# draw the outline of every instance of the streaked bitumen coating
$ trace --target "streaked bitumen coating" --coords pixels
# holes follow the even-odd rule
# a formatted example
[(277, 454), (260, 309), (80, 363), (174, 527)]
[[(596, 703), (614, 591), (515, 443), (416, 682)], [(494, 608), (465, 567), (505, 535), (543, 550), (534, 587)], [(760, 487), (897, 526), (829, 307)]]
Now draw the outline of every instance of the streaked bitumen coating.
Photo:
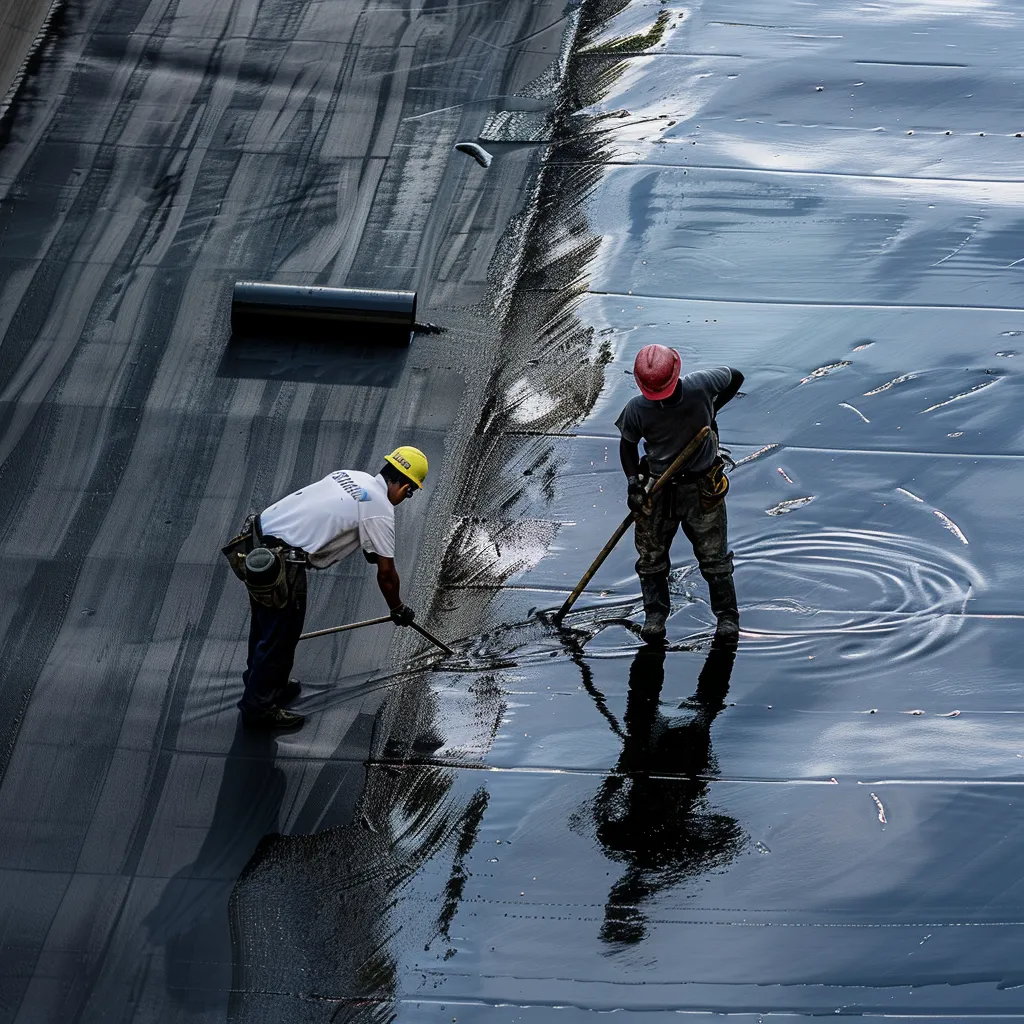
[[(262, 88), (239, 54), (267, 44), (268, 29), (166, 32), (185, 7), (137, 27), (95, 10), (44, 61), (0, 158), (4, 396), (3, 545), (16, 600), (4, 606), (3, 700), (27, 700), (3, 783), (4, 1009), (7, 1019), (584, 1021), (597, 1009), (644, 1022), (666, 1012), (955, 1015), (984, 1019), (1024, 1013), (1024, 909), (1018, 877), (1024, 749), (1020, 742), (1019, 338), (1024, 336), (1019, 217), (1021, 15), (1007, 1), (807, 4), (588, 4), (511, 27), (506, 4), (420, 9), (410, 22), (491, 77), (472, 116), (377, 150), (370, 131), (346, 178), (315, 148), (341, 145), (316, 116), (337, 92), (309, 81), (348, 60), (286, 19), (270, 23), (320, 49), (318, 64), (294, 51), (277, 74), (306, 88)], [(236, 732), (231, 708), (242, 652), (242, 602), (214, 548), (250, 503), (303, 481), (341, 449), (367, 459), (398, 424), (433, 437), (430, 505), (399, 510), (415, 540), (400, 567), (416, 565), (421, 614), (458, 649), (447, 664), (402, 637), (385, 652), (381, 634), (312, 641), (299, 655), (313, 716), (303, 733), (270, 741)], [(651, 340), (677, 344), (688, 366), (735, 364), (748, 378), (720, 424), (737, 460), (729, 503), (744, 631), (735, 660), (710, 649), (706, 588), (679, 549), (667, 653), (644, 652), (635, 634), (638, 593), (627, 543), (614, 553), (559, 634), (533, 614), (559, 605), (623, 513), (614, 426), (637, 348)], [(224, 359), (224, 281), (210, 268), (315, 283), (418, 288), (449, 333), (417, 338), (403, 365), (357, 364), (374, 388), (358, 388), (315, 346)], [(361, 617), (377, 607), (362, 566), (313, 580), (311, 626)], [(144, 57), (146, 37), (216, 58), (127, 74), (95, 76), (112, 95), (69, 110), (104, 53), (116, 69)], [(193, 130), (175, 151), (184, 196), (147, 215), (154, 161), (144, 135)], [(345, 78), (350, 145), (372, 116), (363, 72)], [(448, 66), (431, 84), (430, 117), (459, 102)], [(450, 147), (475, 136), (496, 156), (486, 171)], [(187, 154), (223, 175), (220, 199)], [(275, 181), (274, 199), (253, 204), (252, 182)], [(417, 227), (412, 242), (390, 238), (401, 216)], [(88, 167), (68, 184), (67, 149)], [(193, 129), (177, 114), (195, 87)], [(380, 171), (379, 185), (356, 189), (366, 166)]]
[[(412, 604), (429, 602), (438, 560), (465, 428), (479, 413), (474, 390), (495, 354), (488, 302), (490, 258), (511, 217), (526, 205), (524, 182), (535, 152), (512, 150), (486, 171), (451, 148), (544, 72), (558, 52), (565, 25), (559, 4), (430, 5), (96, 0), (70, 4), (3, 124), (0, 158), (0, 484), (7, 588), (0, 616), (0, 806), (4, 887), (2, 1016), (14, 1020), (225, 1018), (234, 973), (227, 897), (265, 832), (307, 833), (350, 822), (385, 685), (364, 682), (420, 647), (388, 626), (309, 644), (299, 662), (312, 720), (300, 737), (263, 741), (235, 733), (246, 602), (218, 552), (244, 515), (339, 465), (376, 469), (394, 444), (410, 440), (426, 450), (441, 485), (403, 509), (400, 566)], [(246, 277), (296, 283), (421, 290), (423, 314), (450, 327), (384, 364), (292, 338), (237, 363), (227, 350), (232, 282)], [(383, 605), (361, 559), (316, 580), (309, 627), (363, 618)]]

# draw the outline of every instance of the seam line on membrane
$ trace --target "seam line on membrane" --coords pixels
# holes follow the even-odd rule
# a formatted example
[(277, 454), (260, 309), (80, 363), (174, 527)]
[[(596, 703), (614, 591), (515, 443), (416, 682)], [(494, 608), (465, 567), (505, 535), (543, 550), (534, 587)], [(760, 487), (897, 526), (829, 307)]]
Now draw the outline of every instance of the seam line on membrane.
[(950, 303), (896, 303), (823, 300), (720, 297), (696, 295), (662, 295), (636, 292), (630, 293), (588, 289), (586, 294), (602, 297), (610, 297), (630, 300), (696, 302), (723, 304), (785, 306), (821, 308), (901, 310), (934, 310), (938, 311), (959, 310), (977, 312), (987, 312), (1024, 313), (1024, 307), (993, 305), (970, 305)]
[[(526, 1002), (508, 998), (487, 1000), (479, 998), (449, 997), (441, 999), (409, 994), (386, 1000), (363, 999), (358, 1001), (359, 1006), (393, 1004), (417, 1006), (510, 1008), (515, 1009), (554, 1008), (562, 1009), (569, 1007), (595, 1013), (621, 1012), (627, 1008), (599, 1009), (592, 1006), (560, 1000)], [(857, 1012), (857, 1018), (863, 1020), (951, 1021), (966, 1020), (1024, 1020), (1023, 1013), (1003, 1012), (967, 1011), (955, 1013), (916, 1012), (909, 1009)], [(726, 1010), (717, 1008), (709, 1010), (703, 1002), (698, 1007), (684, 1008), (675, 1003), (670, 1006), (643, 1006), (644, 1013), (663, 1012), (681, 1016), (693, 1015), (723, 1017), (753, 1017), (758, 1012), (746, 1009)], [(762, 1016), (783, 1017), (788, 1019), (821, 1021), (822, 1012), (787, 1009), (763, 1011)], [(723, 983), (705, 981), (695, 982), (676, 982), (647, 982), (652, 986), (664, 984), (715, 986)], [(755, 981), (744, 985), (759, 991), (766, 986)], [(493, 980), (522, 980), (511, 976), (488, 976)], [(331, 999), (331, 1003), (358, 1002), (353, 998), (349, 1000)], [(431, 969), (432, 974), (447, 978), (446, 974)], [(739, 987), (739, 983), (729, 983), (731, 987)]]
[[(964, 459), (1017, 459), (1024, 458), (1024, 452), (985, 453), (979, 452), (953, 452), (889, 449), (841, 448), (790, 444), (781, 441), (777, 446), (777, 454), (786, 451), (799, 451), (844, 454), (911, 456)], [(511, 430), (506, 432), (506, 436), (529, 436), (618, 442), (619, 435), (592, 433), (547, 431)], [(609, 465), (606, 472), (621, 473), (620, 467)], [(750, 444), (731, 440), (732, 444)]]
[[(617, 159), (587, 161), (557, 160), (551, 162), (559, 166), (595, 166), (640, 167), (728, 172), (767, 176), (800, 176), (890, 182), (896, 184), (914, 183), (938, 185), (948, 184), (987, 185), (997, 186), (1008, 185), (1024, 185), (1024, 178), (1003, 178), (991, 179), (967, 177), (946, 177), (903, 175), (894, 175), (797, 169), (746, 167), (735, 165), (696, 164), (667, 161)], [(671, 140), (665, 140), (667, 144), (672, 144)]]

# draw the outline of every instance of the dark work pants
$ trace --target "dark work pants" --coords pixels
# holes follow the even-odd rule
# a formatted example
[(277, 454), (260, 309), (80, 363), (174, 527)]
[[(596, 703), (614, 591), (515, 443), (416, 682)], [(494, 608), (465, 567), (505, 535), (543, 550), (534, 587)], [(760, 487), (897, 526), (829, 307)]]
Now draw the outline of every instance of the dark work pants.
[(272, 707), (277, 691), (287, 683), (294, 659), (296, 647), (303, 628), (306, 606), (306, 571), (304, 565), (289, 566), (290, 599), (286, 607), (280, 609), (267, 607), (250, 598), (251, 617), (248, 650), (247, 668), (243, 674), (244, 692), (237, 706), (245, 713), (258, 713)]
[(731, 579), (733, 571), (733, 555), (728, 546), (726, 505), (724, 497), (710, 510), (702, 510), (696, 483), (682, 483), (667, 487), (654, 501), (650, 514), (637, 516), (634, 538), (638, 554), (636, 570), (640, 577), (666, 577), (671, 567), (670, 548), (677, 531), (681, 528), (692, 547), (702, 576), (711, 585), (723, 578)]

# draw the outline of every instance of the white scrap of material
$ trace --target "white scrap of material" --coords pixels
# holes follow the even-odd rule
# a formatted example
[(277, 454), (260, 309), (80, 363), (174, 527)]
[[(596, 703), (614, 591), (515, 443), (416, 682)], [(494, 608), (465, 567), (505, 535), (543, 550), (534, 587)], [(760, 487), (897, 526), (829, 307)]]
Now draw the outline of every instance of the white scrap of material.
[(481, 166), (485, 168), (489, 167), (493, 159), (492, 155), (481, 146), (475, 143), (469, 142), (459, 142), (454, 145), (455, 150), (465, 153), (473, 157)]
[(850, 410), (860, 417), (861, 420), (865, 423), (870, 423), (870, 420), (858, 409), (851, 404), (846, 402), (841, 402), (838, 406)]
[(877, 808), (878, 821), (886, 825), (887, 821), (884, 807), (878, 796), (873, 791), (870, 795)]
[(905, 488), (897, 486), (896, 491), (909, 497), (916, 502), (923, 503), (924, 499)]
[(969, 544), (968, 539), (958, 525), (939, 509), (933, 509), (933, 514), (938, 517), (946, 528), (965, 545)]

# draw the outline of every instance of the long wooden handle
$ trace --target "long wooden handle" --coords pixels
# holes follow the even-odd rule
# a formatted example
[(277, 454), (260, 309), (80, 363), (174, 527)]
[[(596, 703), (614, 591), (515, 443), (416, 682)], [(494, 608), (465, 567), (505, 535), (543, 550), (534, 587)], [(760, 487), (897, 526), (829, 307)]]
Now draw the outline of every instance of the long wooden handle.
[[(553, 617), (553, 622), (558, 625), (574, 604), (592, 578), (633, 522), (636, 513), (630, 512), (613, 534), (577, 585)], [(648, 492), (648, 497), (654, 496), (685, 464), (692, 456), (710, 433), (710, 427), (705, 426), (694, 437), (659, 478)]]
[[(300, 635), (300, 640), (304, 640), (343, 632), (368, 626), (387, 623), (393, 621), (389, 615), (310, 632)], [(416, 622), (412, 622), (411, 627), (440, 649), (448, 656), (452, 656), (455, 652), (448, 646)]]
[(303, 640), (348, 631), (368, 626), (386, 623), (392, 621), (390, 615), (367, 620), (365, 620), (302, 634), (298, 639)]

